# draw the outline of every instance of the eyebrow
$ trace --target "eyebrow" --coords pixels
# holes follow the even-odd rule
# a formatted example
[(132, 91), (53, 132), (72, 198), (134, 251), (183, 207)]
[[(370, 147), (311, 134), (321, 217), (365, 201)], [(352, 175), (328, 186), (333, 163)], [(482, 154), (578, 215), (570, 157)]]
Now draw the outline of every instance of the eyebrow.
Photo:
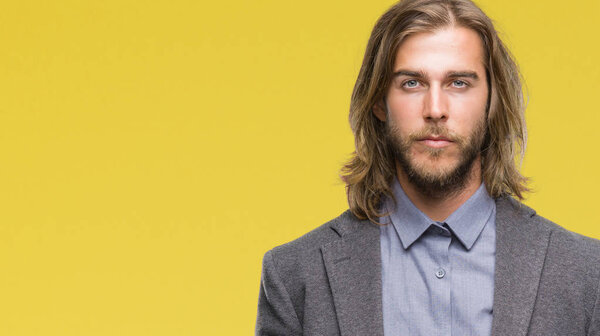
[(404, 70), (400, 70), (393, 73), (393, 77), (405, 76), (412, 77), (421, 78), (425, 78), (426, 76), (424, 72), (422, 71), (414, 71)]
[[(475, 80), (480, 79), (476, 72), (472, 71), (450, 71), (446, 73), (445, 77), (450, 78), (471, 78)], [(394, 78), (401, 76), (405, 76), (419, 78), (427, 78), (426, 74), (423, 71), (399, 70), (393, 73)]]
[(447, 77), (451, 78), (464, 77), (471, 78), (477, 80), (479, 79), (479, 77), (476, 72), (472, 71), (455, 71), (457, 72), (452, 71), (448, 73), (447, 72)]

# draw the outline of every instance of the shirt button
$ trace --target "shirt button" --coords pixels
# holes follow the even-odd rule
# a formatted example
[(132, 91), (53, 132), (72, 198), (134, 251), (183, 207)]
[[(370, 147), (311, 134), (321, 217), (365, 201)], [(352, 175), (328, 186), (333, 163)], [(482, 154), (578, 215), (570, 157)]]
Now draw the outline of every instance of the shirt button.
[(446, 273), (444, 269), (442, 268), (441, 268), (436, 271), (436, 277), (440, 279), (444, 277)]

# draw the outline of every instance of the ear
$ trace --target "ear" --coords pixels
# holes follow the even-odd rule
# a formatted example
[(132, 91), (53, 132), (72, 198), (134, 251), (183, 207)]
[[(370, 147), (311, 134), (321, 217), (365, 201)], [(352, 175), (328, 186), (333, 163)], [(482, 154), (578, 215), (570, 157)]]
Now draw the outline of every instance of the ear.
[(386, 122), (387, 116), (385, 104), (384, 100), (383, 99), (375, 103), (375, 104), (372, 109), (373, 113), (380, 121), (385, 122)]

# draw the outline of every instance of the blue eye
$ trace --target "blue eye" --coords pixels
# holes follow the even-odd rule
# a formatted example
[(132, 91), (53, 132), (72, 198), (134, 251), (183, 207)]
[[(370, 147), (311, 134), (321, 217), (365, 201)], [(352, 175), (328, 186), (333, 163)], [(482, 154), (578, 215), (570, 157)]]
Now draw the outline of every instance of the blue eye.
[(452, 82), (453, 86), (461, 88), (467, 86), (467, 83), (461, 80), (455, 80)]
[(416, 87), (418, 85), (418, 81), (416, 80), (409, 80), (404, 83), (404, 85), (405, 87), (412, 88)]

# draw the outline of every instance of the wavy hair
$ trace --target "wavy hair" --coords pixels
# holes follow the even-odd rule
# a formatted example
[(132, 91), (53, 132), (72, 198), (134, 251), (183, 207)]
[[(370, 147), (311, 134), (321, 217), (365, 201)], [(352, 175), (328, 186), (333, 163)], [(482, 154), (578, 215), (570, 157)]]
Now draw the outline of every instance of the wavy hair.
[(341, 168), (342, 179), (345, 183), (350, 210), (356, 217), (377, 223), (377, 219), (383, 215), (381, 207), (384, 196), (394, 199), (392, 187), (396, 164), (394, 153), (385, 138), (385, 124), (373, 115), (373, 105), (383, 100), (391, 82), (395, 55), (401, 43), (407, 36), (421, 32), (431, 32), (448, 27), (464, 27), (476, 31), (483, 42), (484, 52), (484, 63), (489, 91), (485, 138), (482, 149), (482, 176), (489, 194), (494, 198), (509, 194), (523, 200), (523, 193), (529, 190), (526, 185), (528, 179), (520, 174), (518, 167), (523, 158), (527, 136), (524, 114), (525, 107), (522, 90), (520, 72), (510, 53), (499, 38), (491, 20), (471, 0), (403, 0), (393, 6), (381, 16), (375, 25), (369, 39), (361, 68), (352, 94), (349, 119), (355, 139), (355, 150), (350, 160)]

